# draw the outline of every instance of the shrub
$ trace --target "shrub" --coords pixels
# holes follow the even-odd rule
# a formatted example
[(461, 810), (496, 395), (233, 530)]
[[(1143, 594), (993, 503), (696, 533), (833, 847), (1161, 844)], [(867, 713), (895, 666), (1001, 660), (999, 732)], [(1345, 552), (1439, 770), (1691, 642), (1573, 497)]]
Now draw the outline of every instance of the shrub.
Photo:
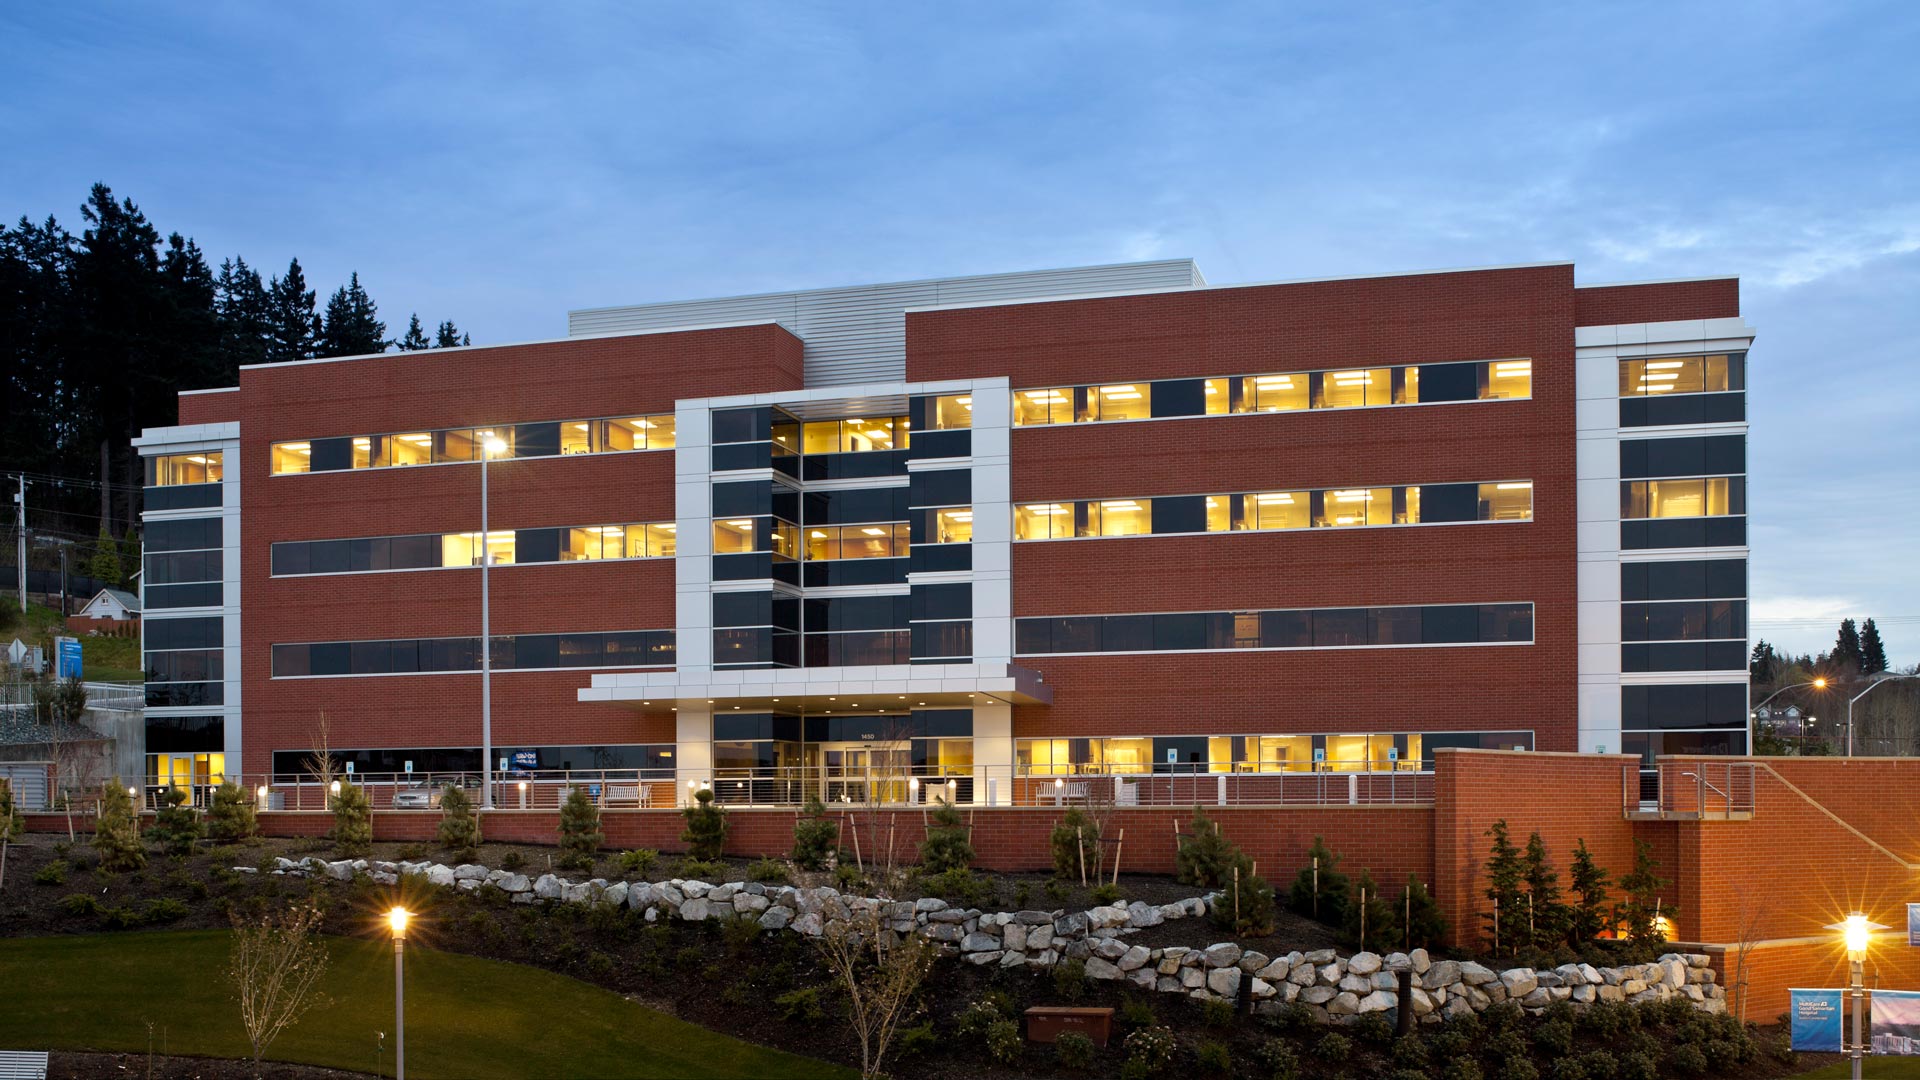
[(10, 841), (23, 835), (25, 830), (24, 818), (17, 807), (10, 781), (0, 777), (0, 840)]
[(794, 842), (791, 854), (794, 863), (803, 869), (813, 871), (821, 870), (835, 854), (839, 828), (838, 824), (828, 817), (824, 805), (816, 794), (810, 793), (805, 802), (802, 813), (796, 819), (793, 829)]
[(688, 855), (705, 860), (717, 860), (722, 858), (728, 827), (724, 809), (715, 803), (712, 788), (702, 788), (695, 792), (695, 804), (683, 810), (687, 825), (681, 836), (682, 842), (688, 845)]
[(937, 807), (930, 816), (925, 839), (920, 847), (920, 863), (931, 874), (940, 874), (952, 870), (970, 868), (975, 857), (969, 838), (970, 830), (956, 807), (940, 798)]
[(186, 917), (190, 912), (188, 905), (182, 901), (171, 897), (164, 897), (151, 900), (147, 903), (142, 916), (144, 922), (151, 924), (172, 922)]
[(975, 876), (969, 868), (958, 867), (922, 879), (922, 891), (962, 903), (967, 906), (983, 906), (993, 899), (993, 887), (991, 881), (985, 878)]
[(1208, 917), (1214, 925), (1232, 934), (1251, 935), (1270, 933), (1273, 929), (1276, 910), (1273, 889), (1264, 879), (1253, 873), (1251, 860), (1242, 853), (1234, 852), (1240, 874), (1236, 879), (1230, 870), (1227, 882), (1218, 896), (1209, 904)]
[(1002, 1019), (989, 1024), (985, 1033), (985, 1042), (989, 1057), (1003, 1064), (1011, 1064), (1019, 1059), (1023, 1046), (1019, 1025), (1011, 1019)]
[(1483, 1080), (1484, 1075), (1479, 1062), (1469, 1056), (1460, 1056), (1450, 1060), (1440, 1075), (1443, 1080)]
[(427, 849), (425, 845), (417, 842), (402, 845), (396, 852), (400, 859), (408, 861), (421, 861), (427, 858)]
[(1426, 886), (1415, 875), (1409, 874), (1399, 911), (1405, 943), (1411, 948), (1431, 948), (1438, 944), (1444, 936), (1448, 925), (1436, 900)]
[(1082, 1033), (1069, 1031), (1061, 1034), (1054, 1043), (1056, 1056), (1063, 1069), (1084, 1070), (1091, 1066), (1095, 1050), (1094, 1044), (1090, 1038)]
[(1494, 822), (1483, 834), (1494, 839), (1483, 871), (1488, 883), (1483, 895), (1493, 904), (1483, 916), (1493, 951), (1512, 953), (1528, 944), (1524, 939), (1525, 922), (1521, 886), (1526, 870), (1519, 849), (1512, 843), (1506, 821), (1501, 819)]
[(57, 903), (57, 908), (66, 916), (76, 918), (90, 917), (99, 913), (100, 905), (93, 895), (85, 893), (74, 893), (62, 897)]
[(721, 935), (729, 956), (738, 958), (746, 955), (762, 935), (763, 929), (755, 917), (745, 916), (738, 916), (721, 920)]
[(1193, 818), (1189, 825), (1190, 835), (1183, 839), (1176, 854), (1176, 879), (1182, 883), (1205, 888), (1218, 888), (1230, 882), (1233, 869), (1242, 866), (1239, 850), (1224, 835), (1218, 823), (1209, 818), (1201, 808), (1196, 805)]
[(1528, 943), (1536, 947), (1555, 945), (1567, 940), (1575, 912), (1563, 901), (1557, 872), (1548, 860), (1544, 844), (1537, 831), (1530, 834), (1523, 858), (1527, 888)]
[(70, 867), (64, 860), (56, 859), (48, 863), (35, 873), (33, 881), (37, 884), (54, 886), (65, 884), (66, 874)]
[(561, 809), (558, 828), (560, 847), (563, 853), (559, 863), (563, 868), (591, 870), (604, 837), (601, 828), (599, 807), (588, 795), (584, 785), (575, 783)]
[(786, 863), (776, 859), (763, 857), (750, 864), (747, 869), (747, 875), (751, 880), (759, 882), (785, 882), (790, 879)]
[(134, 928), (142, 924), (142, 916), (132, 908), (122, 905), (109, 908), (102, 907), (99, 912), (102, 927), (109, 930), (125, 930)]
[(1202, 1002), (1202, 1021), (1205, 1027), (1219, 1029), (1231, 1027), (1234, 1021), (1234, 1002), (1223, 998), (1208, 998)]
[(350, 781), (342, 782), (340, 793), (332, 798), (335, 823), (328, 836), (338, 853), (347, 856), (363, 855), (369, 848), (372, 841), (370, 801), (363, 787)]
[[(1150, 1003), (1140, 999), (1131, 997), (1123, 1001), (1115, 1021), (1120, 1027), (1135, 1029), (1154, 1027), (1157, 1023), (1157, 1018)], [(1084, 966), (1080, 968), (1080, 980), (1083, 987), (1085, 981)], [(1078, 965), (1080, 961), (1069, 961)]]
[(1586, 1080), (1618, 1080), (1619, 1072), (1619, 1062), (1609, 1050), (1599, 1049), (1582, 1054), (1578, 1059)]
[(442, 819), (438, 828), (438, 842), (462, 861), (471, 863), (483, 841), (481, 825), (474, 813), (472, 803), (464, 788), (456, 784), (449, 784), (443, 788), (441, 799)]
[(1110, 882), (1104, 882), (1091, 889), (1090, 896), (1094, 903), (1100, 905), (1113, 905), (1121, 903), (1124, 899), (1124, 894), (1117, 884)]
[(1011, 1018), (1013, 1014), (1012, 1001), (1001, 991), (990, 991), (969, 1004), (960, 1014), (956, 1023), (957, 1032), (964, 1037), (973, 1038), (984, 1037), (989, 1027), (994, 1024)]
[(939, 1039), (935, 1032), (932, 1022), (928, 1021), (916, 1026), (902, 1029), (899, 1035), (896, 1053), (899, 1058), (922, 1057), (930, 1053), (939, 1046)]
[(1349, 887), (1348, 878), (1337, 869), (1341, 858), (1330, 850), (1321, 837), (1316, 836), (1309, 850), (1307, 861), (1298, 872), (1290, 890), (1289, 907), (1297, 914), (1332, 925), (1344, 923)]
[(1027, 909), (1031, 895), (1031, 883), (1023, 880), (1015, 884), (1012, 894), (1013, 903), (1016, 908)]
[(728, 875), (728, 869), (724, 862), (703, 860), (689, 856), (680, 860), (676, 867), (676, 875), (681, 879), (719, 881)]
[(1049, 900), (1058, 904), (1065, 904), (1071, 895), (1070, 889), (1060, 880), (1051, 880), (1045, 884), (1044, 891)]
[(1151, 1076), (1160, 1073), (1171, 1062), (1176, 1044), (1173, 1032), (1163, 1027), (1152, 1027), (1136, 1030), (1128, 1035), (1123, 1043), (1127, 1064), (1135, 1069), (1137, 1075)]
[(1363, 870), (1354, 887), (1354, 893), (1349, 900), (1345, 925), (1346, 933), (1364, 949), (1385, 952), (1397, 945), (1399, 938), (1399, 919), (1391, 903), (1382, 896), (1369, 870)]
[(1607, 925), (1609, 872), (1595, 863), (1583, 840), (1579, 839), (1576, 844), (1570, 869), (1571, 889), (1577, 899), (1570, 911), (1568, 938), (1574, 945), (1579, 946), (1594, 940)]
[(1534, 1032), (1534, 1040), (1542, 1055), (1550, 1059), (1562, 1057), (1571, 1052), (1574, 1033), (1572, 1024), (1564, 1021), (1551, 1021), (1539, 1025)]
[(1217, 1041), (1208, 1041), (1200, 1043), (1196, 1050), (1197, 1064), (1202, 1070), (1218, 1074), (1228, 1074), (1232, 1068), (1232, 1056), (1227, 1046)]
[(500, 868), (510, 872), (517, 872), (526, 865), (526, 856), (518, 850), (509, 850), (500, 858)]
[(1056, 878), (1064, 880), (1080, 880), (1090, 875), (1097, 877), (1101, 850), (1099, 829), (1079, 807), (1070, 807), (1051, 831), (1049, 841)]
[[(1080, 1001), (1090, 983), (1082, 960), (1076, 959), (1065, 959), (1055, 965), (1050, 975), (1055, 993), (1062, 1000), (1073, 1002)], [(1149, 1026), (1154, 1022), (1149, 1008), (1144, 1026)], [(1129, 1000), (1128, 1005), (1135, 1004)]]
[(1683, 1043), (1674, 1047), (1668, 1057), (1668, 1064), (1672, 1072), (1684, 1076), (1695, 1076), (1703, 1074), (1708, 1071), (1709, 1065), (1706, 1055), (1698, 1045)]
[(141, 843), (139, 827), (127, 789), (111, 781), (102, 784), (101, 804), (96, 821), (96, 830), (92, 845), (100, 852), (102, 869), (115, 871), (137, 870), (146, 864), (146, 854)]
[(1418, 1034), (1411, 1034), (1393, 1040), (1391, 1058), (1398, 1067), (1414, 1069), (1426, 1069), (1430, 1062), (1429, 1048)]
[(1619, 1074), (1620, 1080), (1659, 1080), (1659, 1071), (1654, 1056), (1644, 1051), (1633, 1051), (1621, 1056), (1619, 1060), (1620, 1069)]
[(1314, 1045), (1311, 1052), (1319, 1060), (1328, 1064), (1336, 1065), (1344, 1063), (1351, 1058), (1353, 1050), (1353, 1041), (1347, 1037), (1337, 1033), (1324, 1034)]
[(854, 887), (862, 881), (862, 876), (860, 871), (855, 865), (847, 863), (836, 864), (834, 879), (840, 889), (844, 890)]
[(1254, 1051), (1254, 1058), (1267, 1072), (1273, 1080), (1295, 1080), (1300, 1074), (1300, 1063), (1298, 1054), (1292, 1044), (1279, 1039), (1270, 1039), (1261, 1043)]
[(641, 848), (622, 852), (616, 858), (616, 863), (623, 873), (646, 878), (651, 872), (660, 856), (657, 850)]
[(1529, 1058), (1522, 1056), (1501, 1059), (1495, 1070), (1495, 1080), (1539, 1080), (1539, 1071)]
[(235, 781), (228, 780), (215, 789), (206, 825), (208, 836), (217, 841), (234, 842), (257, 836), (257, 807), (251, 795)]
[(1616, 907), (1616, 921), (1625, 925), (1630, 941), (1657, 945), (1667, 939), (1659, 923), (1659, 916), (1669, 916), (1678, 909), (1670, 902), (1672, 890), (1668, 889), (1669, 881), (1658, 875), (1659, 862), (1653, 858), (1651, 844), (1636, 839), (1633, 871), (1619, 880), (1618, 885), (1626, 899)]
[(1367, 1043), (1378, 1046), (1384, 1046), (1393, 1041), (1395, 1035), (1393, 1026), (1384, 1012), (1372, 1012), (1355, 1017), (1350, 1028), (1356, 1038)]
[(812, 987), (791, 991), (775, 998), (774, 1003), (780, 1010), (783, 1019), (793, 1022), (814, 1023), (826, 1018), (818, 989)]

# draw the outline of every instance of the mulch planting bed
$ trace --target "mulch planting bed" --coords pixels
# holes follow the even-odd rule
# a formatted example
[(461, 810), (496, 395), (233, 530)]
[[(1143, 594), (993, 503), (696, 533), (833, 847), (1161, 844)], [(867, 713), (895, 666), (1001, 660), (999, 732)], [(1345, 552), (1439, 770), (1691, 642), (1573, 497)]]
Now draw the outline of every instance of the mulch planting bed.
[(92, 1053), (56, 1051), (49, 1055), (48, 1080), (214, 1080), (253, 1080), (256, 1076), (268, 1080), (352, 1080), (373, 1075), (311, 1066), (267, 1061), (257, 1073), (251, 1060), (243, 1060), (138, 1054)]

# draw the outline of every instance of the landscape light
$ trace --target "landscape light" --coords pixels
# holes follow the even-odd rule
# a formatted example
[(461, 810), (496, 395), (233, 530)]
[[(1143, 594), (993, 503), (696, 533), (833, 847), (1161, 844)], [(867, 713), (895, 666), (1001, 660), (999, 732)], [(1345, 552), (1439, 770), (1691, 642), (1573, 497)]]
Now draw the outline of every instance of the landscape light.
[(410, 912), (402, 907), (395, 907), (388, 912), (388, 922), (392, 933), (395, 938), (404, 938), (410, 917)]

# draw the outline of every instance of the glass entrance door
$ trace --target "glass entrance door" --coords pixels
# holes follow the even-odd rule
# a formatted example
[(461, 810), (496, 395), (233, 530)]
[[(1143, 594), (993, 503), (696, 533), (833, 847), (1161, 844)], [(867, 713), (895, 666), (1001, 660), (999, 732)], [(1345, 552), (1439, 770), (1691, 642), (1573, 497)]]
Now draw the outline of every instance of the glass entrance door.
[(906, 743), (862, 743), (820, 743), (822, 783), (821, 798), (827, 803), (901, 803), (907, 801), (910, 755)]

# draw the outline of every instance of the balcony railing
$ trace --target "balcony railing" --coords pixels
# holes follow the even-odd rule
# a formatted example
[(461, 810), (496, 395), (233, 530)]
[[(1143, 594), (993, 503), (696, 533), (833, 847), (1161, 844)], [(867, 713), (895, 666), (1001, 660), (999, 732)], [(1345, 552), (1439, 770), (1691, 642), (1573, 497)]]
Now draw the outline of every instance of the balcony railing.
[(1622, 766), (1622, 802), (1625, 813), (1698, 818), (1730, 818), (1755, 812), (1755, 763), (1748, 761), (1717, 762), (1692, 759), (1676, 761), (1660, 761), (1649, 767), (1638, 765)]

